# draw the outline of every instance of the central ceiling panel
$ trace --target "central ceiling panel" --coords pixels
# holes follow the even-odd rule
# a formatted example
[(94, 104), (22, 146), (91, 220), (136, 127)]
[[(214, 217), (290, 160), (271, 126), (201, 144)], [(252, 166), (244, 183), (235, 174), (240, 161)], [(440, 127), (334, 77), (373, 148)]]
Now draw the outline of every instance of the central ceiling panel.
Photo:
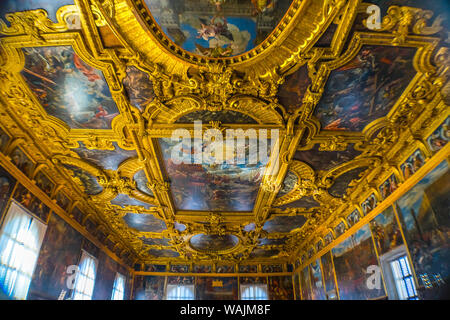
[(228, 250), (234, 247), (239, 243), (239, 239), (236, 236), (228, 234), (226, 235), (218, 235), (210, 234), (212, 235), (202, 234), (197, 234), (190, 239), (190, 244), (193, 249), (200, 251), (207, 251), (218, 252)]
[[(177, 164), (178, 160), (173, 158), (174, 150), (180, 142), (171, 140), (170, 138), (160, 138), (159, 142), (163, 157), (166, 170), (171, 182), (171, 190), (177, 210), (223, 211), (252, 211), (265, 168), (265, 164), (259, 161), (255, 164), (249, 164), (249, 160), (242, 164), (229, 164), (225, 161), (220, 164), (206, 164), (204, 160), (201, 164), (195, 164), (193, 158), (194, 148), (185, 145), (181, 148), (181, 152), (186, 153), (188, 157), (192, 159), (191, 163), (181, 163)], [(246, 140), (244, 149), (249, 150), (249, 140)]]
[(203, 56), (214, 57), (226, 57), (239, 55), (251, 50), (263, 42), (277, 26), (291, 5), (292, 0), (269, 0), (265, 1), (253, 0), (218, 0), (214, 1), (208, 0), (144, 0), (146, 5), (151, 14), (162, 30), (174, 43), (186, 51)]

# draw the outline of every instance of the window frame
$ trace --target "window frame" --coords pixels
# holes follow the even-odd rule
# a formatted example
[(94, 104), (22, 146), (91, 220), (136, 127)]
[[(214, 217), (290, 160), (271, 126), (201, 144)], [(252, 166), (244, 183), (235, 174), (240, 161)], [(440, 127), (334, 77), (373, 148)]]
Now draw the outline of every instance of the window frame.
[[(193, 284), (188, 284), (190, 285), (184, 284), (167, 284), (166, 287), (166, 295), (165, 300), (195, 300), (195, 285)], [(191, 297), (183, 296), (178, 296), (174, 299), (170, 298), (170, 293), (173, 289), (178, 288), (179, 288), (182, 287), (189, 288), (192, 293), (192, 299), (189, 298)]]
[[(268, 285), (259, 283), (260, 284), (240, 284), (240, 300), (244, 300), (248, 301), (253, 300), (269, 300), (269, 294)], [(245, 290), (248, 289), (253, 288), (251, 287), (257, 288), (263, 290), (263, 292), (265, 292), (266, 297), (257, 297), (254, 293), (252, 297), (248, 298), (243, 298), (243, 293), (245, 293)]]
[(387, 294), (390, 300), (401, 300), (397, 287), (397, 282), (392, 270), (391, 263), (406, 255), (406, 260), (410, 269), (416, 295), (418, 294), (417, 288), (418, 288), (416, 280), (414, 275), (414, 271), (405, 245), (401, 245), (380, 257), (380, 263), (383, 275), (385, 282)]
[[(114, 281), (113, 288), (111, 296), (111, 300), (125, 300), (125, 295), (126, 281), (126, 276), (118, 272), (116, 272), (116, 276)], [(117, 282), (119, 278), (122, 278), (123, 280), (123, 291), (117, 290)], [(122, 295), (121, 299), (116, 299), (115, 294), (117, 293), (115, 292), (120, 292)]]
[[(79, 268), (76, 275), (74, 286), (72, 290), (71, 297), (72, 300), (92, 300), (94, 292), (96, 282), (98, 267), (98, 259), (85, 250), (81, 248), (81, 255), (79, 260), (78, 267)], [(75, 299), (76, 295), (79, 293), (83, 296), (89, 296), (86, 292), (78, 290), (77, 289), (78, 282), (80, 279), (80, 274), (93, 282), (92, 285), (92, 291), (90, 295), (89, 299)], [(94, 262), (94, 276), (95, 277), (91, 278), (86, 275), (82, 274), (81, 265), (83, 261), (83, 257), (86, 257)], [(86, 284), (85, 284), (83, 289), (86, 289)]]
[[(36, 244), (35, 248), (33, 248), (28, 244), (24, 247), (29, 251), (33, 251), (35, 255), (35, 260), (30, 275), (26, 275), (23, 270), (19, 270), (28, 278), (28, 286), (25, 291), (25, 295), (23, 296), (10, 295), (9, 297), (13, 299), (22, 300), (28, 299), (29, 290), (37, 264), (39, 257), (44, 238), (47, 230), (47, 224), (42, 219), (38, 217), (29, 210), (13, 199), (11, 199), (10, 203), (5, 209), (5, 213), (2, 221), (0, 227), (0, 241), (4, 234), (8, 241), (14, 241), (14, 249), (19, 245), (20, 247), (20, 242), (18, 238), (19, 232), (14, 236), (10, 234), (5, 229), (8, 222), (12, 222), (14, 218), (9, 221), (9, 215), (14, 213), (10, 210), (17, 210), (22, 213), (29, 216), (30, 220), (29, 227), (35, 221), (37, 222), (41, 232), (40, 238), (35, 239), (40, 243)], [(12, 269), (13, 265), (8, 265), (6, 269)], [(17, 285), (19, 284), (14, 284), (14, 289)], [(14, 293), (17, 290), (12, 289)], [(17, 263), (20, 265), (23, 263)], [(14, 269), (18, 269), (15, 266)], [(7, 260), (10, 262), (10, 259)]]
[[(418, 300), (418, 295), (417, 290), (414, 281), (414, 277), (407, 257), (408, 256), (404, 255), (390, 261), (390, 265), (393, 275), (396, 286), (399, 299), (406, 300)], [(401, 259), (405, 261), (407, 265), (406, 266), (409, 272), (409, 273), (405, 275), (404, 270), (400, 262)], [(402, 283), (406, 292), (406, 297), (399, 293), (400, 289), (399, 287)], [(412, 284), (412, 288), (409, 288), (413, 291), (411, 296), (408, 287), (408, 283)], [(395, 263), (396, 265), (397, 272), (393, 271)], [(402, 295), (402, 297), (399, 296)], [(396, 274), (393, 273), (398, 273)]]

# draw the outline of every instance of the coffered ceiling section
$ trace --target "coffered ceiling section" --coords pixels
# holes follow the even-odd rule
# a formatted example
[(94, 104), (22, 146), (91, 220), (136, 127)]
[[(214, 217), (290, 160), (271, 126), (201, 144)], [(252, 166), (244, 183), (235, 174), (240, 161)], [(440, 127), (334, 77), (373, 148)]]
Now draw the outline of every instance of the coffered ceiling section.
[[(199, 0), (37, 0), (19, 1), (2, 1), (0, 28), (0, 126), (2, 165), (16, 168), (23, 185), (40, 189), (53, 205), (52, 210), (72, 218), (128, 264), (232, 263), (242, 265), (264, 263), (290, 263), (334, 241), (348, 226), (343, 218), (348, 212), (365, 213), (389, 196), (388, 188), (377, 185), (387, 172), (397, 188), (405, 181), (404, 175), (432, 156), (425, 139), (447, 118), (448, 34), (445, 1), (433, 1), (433, 5), (419, 1), (371, 1), (380, 7), (380, 26), (374, 29), (367, 24), (369, 4), (358, 0)], [(208, 153), (211, 141), (225, 140), (229, 131), (241, 130), (250, 137), (230, 153), (221, 147)], [(208, 160), (222, 150), (221, 162)], [(238, 154), (245, 155), (245, 162), (232, 162)], [(195, 140), (213, 132), (214, 139)], [(412, 156), (410, 167), (399, 162)], [(256, 153), (261, 157), (249, 162)]]

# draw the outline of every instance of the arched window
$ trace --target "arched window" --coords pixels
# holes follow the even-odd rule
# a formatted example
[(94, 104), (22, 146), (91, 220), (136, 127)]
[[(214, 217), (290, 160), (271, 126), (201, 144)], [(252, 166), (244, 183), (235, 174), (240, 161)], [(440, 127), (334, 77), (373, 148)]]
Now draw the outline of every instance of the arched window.
[(167, 292), (166, 299), (169, 300), (194, 300), (194, 285), (169, 285), (168, 283), (167, 288)]
[(268, 300), (267, 288), (267, 284), (253, 284), (249, 285), (242, 285), (240, 286), (241, 294), (241, 300)]
[(38, 257), (43, 238), (46, 230), (46, 225), (29, 214), (28, 212), (15, 202), (11, 202), (10, 206), (0, 233), (0, 287), (3, 292), (10, 297), (16, 299), (26, 299), (34, 270)]

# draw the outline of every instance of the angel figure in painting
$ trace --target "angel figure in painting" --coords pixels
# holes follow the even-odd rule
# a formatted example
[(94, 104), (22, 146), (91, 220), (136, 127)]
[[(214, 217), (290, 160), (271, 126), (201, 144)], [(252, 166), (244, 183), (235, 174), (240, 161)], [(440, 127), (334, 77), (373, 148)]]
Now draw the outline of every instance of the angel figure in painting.
[(233, 37), (232, 33), (228, 29), (228, 24), (226, 18), (222, 17), (221, 21), (216, 21), (218, 17), (213, 17), (209, 23), (204, 19), (200, 19), (201, 23), (201, 28), (196, 32), (198, 33), (197, 38), (202, 38), (207, 41), (211, 38), (216, 38), (220, 36), (223, 36), (227, 38), (232, 41)]

